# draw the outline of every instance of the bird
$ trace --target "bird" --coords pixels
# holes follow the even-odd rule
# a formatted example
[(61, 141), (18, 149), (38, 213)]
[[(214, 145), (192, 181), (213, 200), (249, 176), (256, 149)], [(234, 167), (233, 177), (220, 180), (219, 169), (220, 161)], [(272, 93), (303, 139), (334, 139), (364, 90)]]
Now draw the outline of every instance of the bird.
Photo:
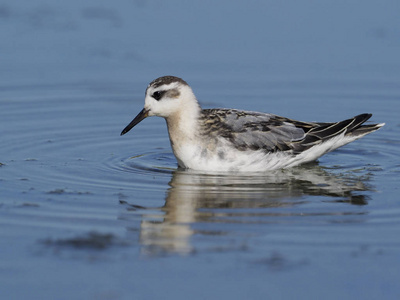
[(272, 170), (289, 168), (316, 160), (323, 155), (379, 129), (386, 124), (363, 124), (373, 115), (369, 113), (360, 114), (352, 118), (337, 122), (304, 122), (268, 113), (220, 108), (202, 109), (192, 89), (187, 82), (176, 76), (162, 76), (150, 82), (146, 89), (144, 107), (130, 123), (121, 131), (122, 136), (147, 117), (158, 116), (166, 120), (171, 147), (174, 155), (180, 168), (209, 172), (263, 172)]

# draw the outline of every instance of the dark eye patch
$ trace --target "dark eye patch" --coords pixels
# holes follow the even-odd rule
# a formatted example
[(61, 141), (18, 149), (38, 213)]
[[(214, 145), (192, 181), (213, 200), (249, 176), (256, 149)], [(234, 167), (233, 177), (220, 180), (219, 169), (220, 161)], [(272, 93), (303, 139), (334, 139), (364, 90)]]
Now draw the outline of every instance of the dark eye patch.
[(167, 91), (155, 91), (152, 95), (152, 96), (155, 100), (159, 101), (165, 93)]

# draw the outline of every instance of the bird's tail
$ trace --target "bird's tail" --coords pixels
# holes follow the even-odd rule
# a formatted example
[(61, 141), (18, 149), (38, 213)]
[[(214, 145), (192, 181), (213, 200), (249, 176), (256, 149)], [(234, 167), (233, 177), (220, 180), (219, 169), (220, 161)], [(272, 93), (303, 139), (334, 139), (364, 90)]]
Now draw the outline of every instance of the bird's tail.
[(354, 117), (355, 120), (359, 118), (360, 117), (361, 118), (361, 122), (355, 126), (352, 127), (347, 129), (346, 135), (357, 137), (361, 137), (365, 135), (373, 132), (379, 129), (385, 125), (385, 123), (374, 124), (362, 125), (363, 123), (369, 119), (372, 115), (373, 114), (364, 114)]
[(340, 141), (331, 146), (329, 151), (342, 146), (352, 141), (359, 139), (365, 135), (375, 131), (385, 125), (384, 123), (363, 125), (373, 114), (364, 113), (366, 114), (361, 114), (349, 119), (333, 123), (314, 123), (314, 125), (319, 125), (310, 129), (303, 140), (292, 144), (295, 153), (300, 153), (314, 146), (331, 140), (332, 138), (342, 136)]
[(310, 135), (314, 135), (319, 137), (320, 139), (325, 140), (341, 133), (345, 131), (345, 136), (351, 136), (359, 138), (367, 134), (375, 131), (385, 125), (384, 123), (363, 125), (372, 115), (368, 113), (364, 113), (349, 119), (335, 123), (331, 123), (321, 124), (320, 128), (310, 131)]

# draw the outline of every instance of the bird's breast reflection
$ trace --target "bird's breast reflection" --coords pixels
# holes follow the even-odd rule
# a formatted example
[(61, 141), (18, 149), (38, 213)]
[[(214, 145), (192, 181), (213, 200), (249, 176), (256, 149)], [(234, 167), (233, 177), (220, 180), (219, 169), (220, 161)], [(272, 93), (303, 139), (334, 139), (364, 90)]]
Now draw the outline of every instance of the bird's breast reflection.
[(324, 215), (340, 216), (349, 213), (340, 206), (336, 206), (334, 210), (304, 211), (303, 207), (313, 199), (308, 196), (321, 196), (324, 202), (335, 202), (362, 205), (367, 204), (366, 197), (359, 192), (369, 190), (365, 178), (337, 175), (333, 174), (314, 163), (310, 165), (284, 170), (279, 170), (263, 174), (230, 175), (222, 174), (201, 174), (186, 170), (177, 170), (173, 172), (165, 200), (165, 205), (158, 208), (139, 207), (132, 203), (122, 202), (126, 207), (124, 219), (129, 219), (129, 215), (136, 217), (140, 216), (139, 241), (142, 246), (143, 253), (150, 255), (158, 255), (169, 253), (189, 254), (196, 251), (196, 246), (192, 243), (192, 238), (195, 234), (206, 235), (223, 235), (228, 234), (227, 227), (220, 224), (230, 224), (234, 227), (248, 224), (264, 226), (272, 222), (278, 222), (280, 217)]

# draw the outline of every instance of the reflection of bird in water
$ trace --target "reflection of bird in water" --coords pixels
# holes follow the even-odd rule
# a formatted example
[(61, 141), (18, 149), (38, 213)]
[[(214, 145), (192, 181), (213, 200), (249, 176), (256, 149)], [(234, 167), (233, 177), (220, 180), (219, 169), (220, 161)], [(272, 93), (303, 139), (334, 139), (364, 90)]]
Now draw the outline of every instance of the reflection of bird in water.
[(364, 191), (368, 190), (362, 179), (356, 177), (350, 178), (339, 177), (329, 173), (316, 164), (285, 170), (277, 170), (263, 176), (215, 175), (199, 174), (187, 170), (175, 171), (170, 182), (164, 206), (159, 208), (144, 208), (123, 202), (134, 216), (140, 215), (141, 220), (140, 229), (140, 241), (145, 252), (149, 254), (158, 254), (168, 252), (189, 253), (194, 250), (189, 238), (195, 233), (207, 234), (205, 230), (193, 230), (193, 223), (260, 223), (273, 222), (277, 220), (269, 217), (328, 215), (336, 216), (350, 213), (346, 211), (339, 211), (344, 208), (340, 205), (337, 210), (307, 213), (301, 210), (287, 208), (303, 205), (310, 201), (303, 197), (312, 195), (326, 197), (326, 201), (339, 202), (345, 202), (362, 205), (367, 203), (363, 195), (359, 195), (356, 191)]
[(325, 154), (379, 129), (385, 124), (363, 124), (373, 115), (369, 114), (362, 114), (346, 120), (333, 123), (301, 122), (267, 113), (254, 112), (231, 109), (201, 109), (198, 102), (189, 85), (182, 79), (171, 76), (165, 76), (152, 81), (146, 89), (145, 104), (143, 109), (121, 133), (123, 135), (148, 116), (160, 116), (166, 119), (172, 149), (180, 167), (196, 170), (211, 171), (262, 171), (286, 168), (313, 161)]

